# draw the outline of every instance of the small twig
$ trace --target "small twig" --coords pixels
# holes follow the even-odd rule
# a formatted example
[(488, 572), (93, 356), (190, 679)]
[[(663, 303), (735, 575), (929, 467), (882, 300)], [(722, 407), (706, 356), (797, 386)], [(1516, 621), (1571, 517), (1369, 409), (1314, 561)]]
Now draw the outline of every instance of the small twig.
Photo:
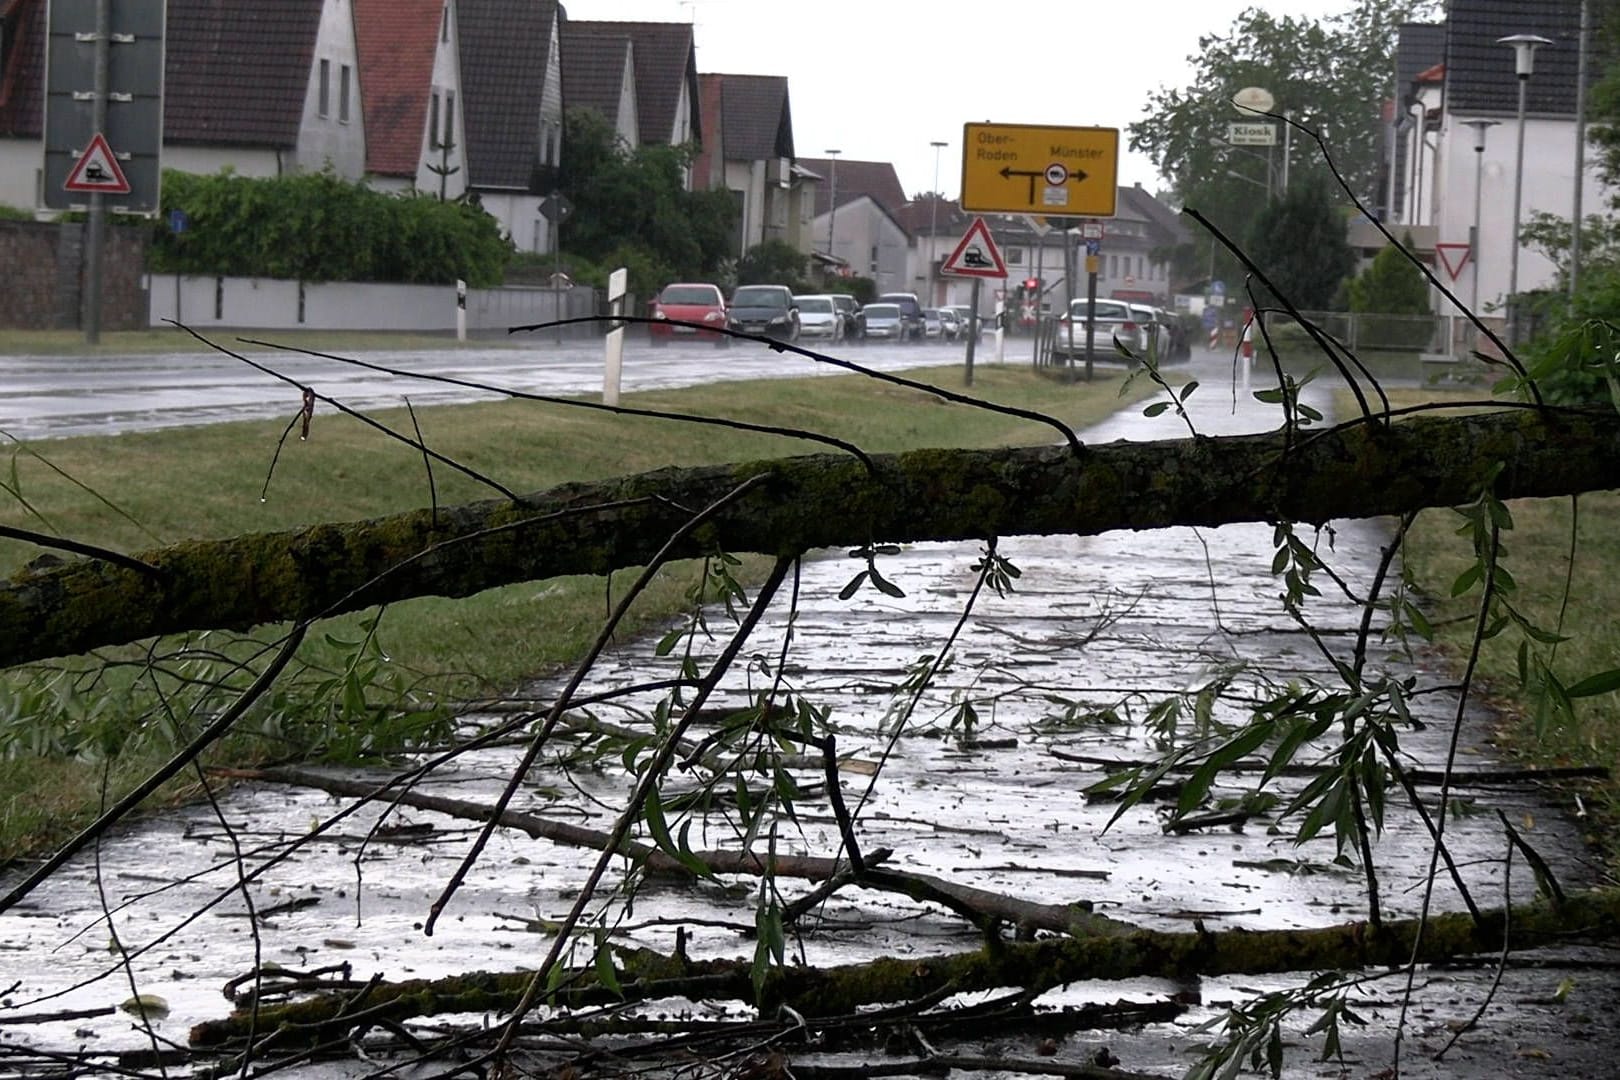
[(159, 580), (166, 580), (167, 574), (163, 569), (125, 554), (95, 545), (12, 526), (0, 525), (0, 537), (18, 540), (51, 549), (60, 550), (103, 560), (141, 573)]

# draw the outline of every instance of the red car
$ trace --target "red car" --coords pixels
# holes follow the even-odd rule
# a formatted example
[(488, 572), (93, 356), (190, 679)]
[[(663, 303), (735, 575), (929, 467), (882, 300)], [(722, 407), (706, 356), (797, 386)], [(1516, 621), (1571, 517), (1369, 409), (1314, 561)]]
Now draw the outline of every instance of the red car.
[[(723, 295), (718, 285), (704, 283), (674, 283), (666, 286), (652, 303), (651, 318), (656, 320), (648, 326), (651, 343), (656, 346), (666, 345), (672, 340), (685, 338), (710, 340), (721, 345), (729, 344), (729, 338), (722, 333), (702, 331), (698, 326), (713, 326), (718, 332), (727, 325), (727, 311)], [(677, 325), (667, 320), (698, 325)]]

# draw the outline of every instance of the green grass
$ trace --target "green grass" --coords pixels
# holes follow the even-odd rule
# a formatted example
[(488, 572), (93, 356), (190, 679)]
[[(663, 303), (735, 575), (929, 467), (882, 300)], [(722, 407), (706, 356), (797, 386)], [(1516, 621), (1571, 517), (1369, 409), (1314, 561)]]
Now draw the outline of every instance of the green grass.
[[(247, 345), (237, 340), (238, 336), (320, 351), (399, 349), (418, 350), (472, 348), (482, 349), (532, 346), (532, 342), (502, 334), (458, 343), (452, 335), (418, 334), (391, 332), (298, 330), (239, 330), (220, 328), (199, 328), (200, 334), (235, 351), (263, 351), (264, 346)], [(103, 332), (97, 345), (86, 346), (81, 330), (0, 330), (0, 356), (31, 355), (110, 356), (201, 351), (208, 348), (184, 331), (170, 326), (144, 330)]]
[[(259, 495), (285, 421), (249, 422), (102, 438), (55, 440), (11, 447), (0, 476), (15, 496), (0, 495), (0, 522), (134, 552), (177, 541), (372, 517), (428, 504), (428, 485), (421, 455), (350, 418), (324, 412), (314, 419), (308, 442), (293, 436), (282, 449), (265, 501)], [(377, 642), (390, 659), (374, 681), (357, 680), (372, 697), (411, 693), (442, 702), (507, 691), (580, 657), (600, 626), (609, 602), (609, 581), (578, 577), (511, 585), (462, 600), (427, 598), (391, 606), (377, 624)], [(801, 440), (519, 401), (418, 409), (424, 437), (437, 450), (521, 492), (661, 467), (786, 456), (825, 449)], [(143, 657), (130, 647), (67, 663), (77, 681), (100, 680), (62, 707), (39, 708), (47, 677), (63, 686), (62, 663), (12, 673), (0, 686), (0, 815), (0, 862), (44, 847), (84, 820), (100, 799), (95, 750), (43, 770), (27, 757), (4, 760), (5, 735), (39, 738), (35, 713), (51, 714), (49, 734), (90, 731), (119, 743), (109, 787), (114, 798), (167, 751), (165, 739), (145, 736), (163, 725), (148, 718), (133, 737), (128, 718), (93, 711), (144, 676)], [(923, 447), (1021, 445), (1058, 441), (1053, 429), (854, 375), (800, 380), (766, 380), (629, 395), (624, 404), (817, 430), (881, 453)], [(1021, 365), (978, 367), (973, 394), (993, 401), (1048, 413), (1080, 428), (1121, 407), (1119, 373), (1101, 373), (1093, 384), (1056, 385)], [(332, 729), (260, 715), (253, 723), (274, 737), (227, 744), (212, 760), (233, 762), (302, 751)], [(700, 567), (683, 563), (664, 572), (631, 612), (625, 635), (663, 624), (684, 608)], [(283, 630), (268, 626), (246, 640), (220, 633), (160, 643), (171, 669), (185, 661), (180, 644), (237, 658)], [(495, 496), (491, 488), (441, 466), (433, 471), (440, 505)], [(300, 653), (309, 681), (342, 674), (346, 648), (314, 639)], [(327, 621), (313, 637), (357, 642), (373, 611)], [(0, 573), (10, 573), (40, 553), (31, 544), (0, 540)], [(954, 366), (912, 374), (960, 390), (961, 369)], [(401, 409), (374, 416), (402, 431), (410, 427)], [(752, 558), (737, 573), (757, 581), (766, 563)], [(1151, 383), (1139, 379), (1126, 398), (1152, 393)], [(14, 703), (31, 695), (35, 708), (18, 712)], [(615, 589), (628, 587), (629, 571), (614, 575)]]
[[(1620, 574), (1620, 492), (1591, 492), (1579, 498), (1577, 515), (1569, 498), (1515, 500), (1508, 504), (1514, 527), (1501, 535), (1507, 553), (1502, 562), (1516, 581), (1512, 603), (1535, 624), (1550, 630), (1560, 628), (1569, 640), (1558, 644), (1551, 667), (1563, 685), (1620, 666)], [(1599, 765), (1617, 771), (1616, 778), (1593, 785), (1582, 796), (1596, 816), (1591, 838), (1602, 846), (1612, 865), (1620, 864), (1620, 705), (1620, 694), (1607, 694), (1576, 700), (1573, 723), (1538, 721), (1538, 701), (1520, 685), (1517, 653), (1522, 636), (1511, 628), (1483, 643), (1477, 673), (1485, 695), (1501, 717), (1498, 740), (1512, 753), (1535, 765)], [(1456, 535), (1464, 519), (1451, 509), (1424, 510), (1408, 536), (1402, 556), (1427, 599), (1429, 615), (1436, 625), (1436, 642), (1459, 673), (1471, 646), (1479, 589), (1452, 599), (1451, 585), (1475, 560), (1470, 537)], [(1443, 391), (1391, 392), (1396, 406), (1449, 398)], [(1452, 400), (1479, 399), (1479, 391), (1450, 394)]]

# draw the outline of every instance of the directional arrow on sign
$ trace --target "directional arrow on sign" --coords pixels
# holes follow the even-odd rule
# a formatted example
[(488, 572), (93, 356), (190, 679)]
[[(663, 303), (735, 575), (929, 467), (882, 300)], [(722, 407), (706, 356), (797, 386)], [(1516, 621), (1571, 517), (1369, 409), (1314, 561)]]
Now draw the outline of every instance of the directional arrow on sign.
[[(1015, 170), (1005, 165), (998, 173), (1005, 179), (1016, 177), (1028, 177), (1028, 201), (1033, 202), (1036, 179), (1042, 177), (1050, 183), (1052, 179), (1051, 173), (1054, 167), (1043, 170)], [(1077, 169), (1071, 172), (1066, 170), (1064, 179), (1056, 182), (1083, 182), (1089, 175), (1082, 170)]]

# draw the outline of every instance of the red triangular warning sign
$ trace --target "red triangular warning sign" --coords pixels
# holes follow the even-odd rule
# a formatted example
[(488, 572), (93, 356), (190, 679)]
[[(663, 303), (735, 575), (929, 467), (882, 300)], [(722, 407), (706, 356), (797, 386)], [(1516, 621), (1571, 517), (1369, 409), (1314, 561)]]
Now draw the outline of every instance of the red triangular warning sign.
[(1469, 243), (1436, 243), (1435, 248), (1436, 252), (1452, 281), (1456, 281), (1460, 275), (1470, 256), (1471, 248)]
[(1007, 268), (982, 216), (976, 217), (952, 253), (941, 265), (941, 272), (947, 274), (992, 278), (1007, 278)]
[(66, 191), (111, 194), (130, 194), (131, 186), (104, 136), (98, 132), (93, 137), (66, 178), (63, 186)]

